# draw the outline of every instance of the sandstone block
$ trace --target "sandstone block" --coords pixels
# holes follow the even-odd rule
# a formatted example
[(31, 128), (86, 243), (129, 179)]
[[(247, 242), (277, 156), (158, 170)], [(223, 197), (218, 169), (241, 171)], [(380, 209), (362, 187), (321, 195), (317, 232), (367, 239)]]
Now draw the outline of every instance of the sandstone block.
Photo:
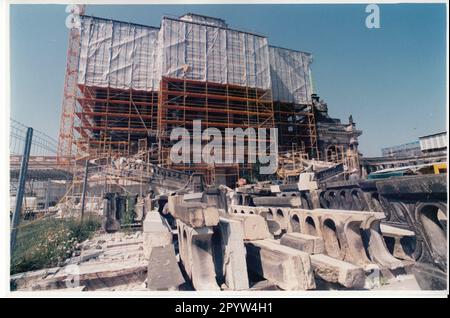
[(316, 288), (310, 260), (308, 254), (276, 243), (271, 240), (259, 240), (246, 243), (247, 253), (247, 264), (249, 268), (275, 284), (282, 289), (287, 290), (306, 290)]
[(319, 237), (305, 234), (297, 233), (285, 233), (281, 238), (280, 244), (287, 246), (300, 250), (309, 254), (321, 254), (325, 251), (323, 238)]
[(334, 283), (338, 283), (348, 288), (363, 288), (365, 283), (365, 275), (363, 269), (347, 262), (335, 259), (323, 254), (318, 254), (316, 255), (312, 255), (310, 256), (312, 267), (314, 271), (314, 274), (326, 281)]
[(238, 214), (240, 215), (234, 214), (229, 214), (224, 217), (231, 219), (240, 221), (242, 225), (244, 238), (246, 240), (260, 240), (272, 237), (269, 230), (266, 220), (262, 217), (258, 215), (252, 215), (248, 214), (246, 215)]

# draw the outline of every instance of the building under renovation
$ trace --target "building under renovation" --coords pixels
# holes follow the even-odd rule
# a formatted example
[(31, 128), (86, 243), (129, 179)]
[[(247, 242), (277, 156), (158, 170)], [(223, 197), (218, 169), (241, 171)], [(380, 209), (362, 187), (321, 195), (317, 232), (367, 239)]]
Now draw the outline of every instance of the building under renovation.
[[(77, 290), (228, 290), (363, 290), (388, 288), (445, 290), (447, 286), (447, 186), (446, 145), (441, 134), (420, 138), (426, 153), (419, 158), (359, 158), (358, 139), (362, 132), (357, 129), (351, 115), (345, 123), (328, 115), (328, 105), (314, 93), (311, 54), (270, 45), (267, 37), (230, 28), (224, 20), (187, 13), (179, 18), (163, 17), (159, 28), (81, 15), (78, 24), (70, 30), (62, 116), (57, 156), (30, 151), (33, 129), (15, 124), (12, 130), (12, 140), (25, 140), (24, 151), (11, 151), (11, 201), (15, 203), (12, 219), (12, 251), (22, 210), (31, 212), (23, 218), (48, 217), (86, 220), (87, 216), (101, 215), (101, 230), (88, 240), (76, 243), (70, 256), (56, 268), (29, 273), (18, 273), (11, 277), (11, 285), (20, 290), (73, 289), (70, 266), (77, 265)], [(278, 128), (276, 174), (261, 176), (256, 168), (264, 162), (214, 163), (175, 162), (170, 154), (176, 141), (170, 137), (175, 128), (184, 128), (192, 135), (198, 130), (197, 120), (201, 120), (201, 129), (214, 128), (227, 137), (225, 129), (238, 128), (243, 130)], [(33, 142), (39, 149), (55, 149), (43, 134), (37, 132)], [(272, 139), (258, 139), (258, 145), (272, 147)], [(188, 152), (193, 157), (203, 150), (191, 147)], [(232, 137), (233, 149), (242, 146)], [(250, 143), (254, 135), (248, 134), (245, 139)]]
[(274, 46), (270, 46), (268, 37), (230, 28), (224, 20), (189, 13), (177, 18), (163, 17), (159, 27), (142, 25), (81, 15), (79, 26), (70, 30), (65, 86), (58, 152), (58, 163), (65, 164), (82, 159), (126, 157), (140, 152), (145, 153), (149, 162), (183, 171), (204, 173), (210, 182), (234, 184), (239, 177), (252, 176), (254, 167), (249, 164), (172, 164), (168, 155), (172, 144), (168, 138), (173, 128), (182, 127), (192, 130), (192, 120), (202, 120), (202, 128), (215, 127), (223, 131), (227, 128), (278, 128), (279, 153), (299, 153), (303, 158), (337, 162), (345, 159), (350, 152), (357, 158), (357, 138), (360, 134), (351, 119), (347, 125), (328, 116), (327, 105), (314, 94), (311, 68), (312, 54)]

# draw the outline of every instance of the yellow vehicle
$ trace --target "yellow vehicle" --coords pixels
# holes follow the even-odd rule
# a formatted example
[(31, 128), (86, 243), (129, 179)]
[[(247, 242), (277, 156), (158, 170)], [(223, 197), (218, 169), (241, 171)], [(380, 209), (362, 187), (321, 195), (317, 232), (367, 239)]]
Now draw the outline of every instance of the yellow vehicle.
[(447, 173), (447, 163), (434, 163), (433, 166), (434, 174)]

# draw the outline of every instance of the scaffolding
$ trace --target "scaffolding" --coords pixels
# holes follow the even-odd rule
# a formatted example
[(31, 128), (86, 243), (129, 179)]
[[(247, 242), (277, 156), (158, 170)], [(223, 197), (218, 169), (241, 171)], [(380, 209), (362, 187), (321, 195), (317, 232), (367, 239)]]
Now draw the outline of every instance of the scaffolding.
[(332, 145), (327, 148), (325, 156), (325, 161), (337, 163), (341, 163), (345, 161), (346, 155), (345, 147), (342, 145)]
[(318, 148), (316, 124), (313, 106), (282, 102), (274, 102), (274, 114), (276, 127), (278, 127), (279, 141), (279, 148), (280, 152), (292, 151), (297, 152), (299, 151), (305, 154), (311, 159), (318, 159)]
[[(182, 127), (188, 130), (191, 135), (193, 133), (193, 120), (201, 120), (202, 129), (213, 127), (219, 129), (224, 137), (226, 128), (239, 128), (243, 129), (252, 128), (257, 132), (257, 128), (275, 128), (271, 91), (235, 85), (196, 81), (185, 79), (163, 77), (160, 86), (158, 109), (158, 137), (160, 142), (159, 163), (163, 166), (169, 166), (173, 168), (191, 172), (203, 172), (210, 183), (219, 176), (236, 181), (241, 176), (253, 176), (253, 167), (246, 159), (243, 164), (233, 164), (221, 163), (215, 164), (197, 163), (171, 164), (169, 156), (169, 149), (172, 144), (169, 139), (172, 129)], [(251, 154), (247, 152), (245, 159)], [(236, 146), (235, 139), (232, 146)], [(251, 139), (247, 141), (256, 141)]]
[(314, 109), (310, 96), (312, 89), (310, 78), (311, 54), (269, 46), (266, 37), (229, 29), (219, 25), (205, 25), (188, 21), (164, 18), (159, 28), (93, 17), (80, 16), (82, 27), (70, 29), (58, 151), (58, 163), (69, 165), (74, 169), (74, 183), (78, 184), (85, 160), (96, 160), (110, 166), (108, 161), (131, 157), (143, 152), (145, 162), (191, 173), (202, 172), (211, 184), (218, 180), (232, 185), (240, 177), (254, 178), (258, 164), (250, 163), (246, 160), (250, 154), (246, 152), (244, 163), (187, 163), (177, 164), (170, 161), (170, 133), (174, 128), (183, 127), (192, 133), (193, 120), (202, 120), (202, 130), (211, 127), (219, 129), (223, 135), (226, 128), (278, 128), (279, 151), (299, 151), (311, 159), (318, 158), (317, 136)]
[(231, 164), (220, 163), (216, 164), (198, 163), (175, 164), (170, 161), (170, 133), (174, 128), (181, 127), (186, 128), (192, 135), (192, 125), (194, 120), (202, 120), (202, 130), (211, 127), (217, 128), (224, 134), (226, 128), (256, 129), (278, 127), (279, 152), (293, 151), (305, 154), (306, 158), (318, 158), (317, 137), (314, 113), (312, 106), (278, 102), (273, 102), (270, 90), (167, 77), (162, 77), (159, 91), (143, 91), (96, 87), (78, 84), (75, 99), (75, 106), (72, 138), (77, 152), (73, 153), (74, 183), (79, 185), (83, 163), (87, 159), (115, 158), (132, 156), (138, 153), (145, 153), (145, 162), (156, 163), (163, 167), (181, 170), (189, 173), (203, 172), (208, 183), (214, 183), (217, 178), (224, 178), (229, 185), (241, 177), (254, 178), (255, 166), (247, 162), (249, 154), (245, 153), (245, 163)]
[(139, 148), (139, 140), (143, 139), (147, 142), (155, 141), (158, 92), (151, 91), (126, 90), (79, 85), (80, 96), (77, 97), (78, 106), (75, 114), (77, 118), (74, 128), (79, 135), (77, 146), (79, 152), (92, 157), (101, 157), (107, 155), (129, 156), (136, 153)]
[(62, 108), (58, 146), (57, 152), (58, 164), (62, 166), (67, 166), (70, 164), (73, 153), (74, 138), (73, 134), (74, 120), (74, 116), (76, 104), (78, 72), (78, 66), (80, 47), (80, 28), (72, 27), (69, 32), (66, 69), (63, 95)]

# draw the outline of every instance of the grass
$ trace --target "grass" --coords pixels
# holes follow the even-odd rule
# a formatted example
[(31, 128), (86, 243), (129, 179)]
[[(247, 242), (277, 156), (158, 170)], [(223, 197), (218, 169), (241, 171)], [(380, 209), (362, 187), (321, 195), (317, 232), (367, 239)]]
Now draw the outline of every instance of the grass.
[(65, 260), (71, 256), (76, 247), (76, 244), (90, 238), (100, 227), (100, 220), (99, 216), (89, 215), (84, 218), (83, 223), (75, 219), (43, 219), (22, 224), (19, 229), (17, 236), (16, 246), (11, 259), (11, 274), (53, 267), (61, 265)]

